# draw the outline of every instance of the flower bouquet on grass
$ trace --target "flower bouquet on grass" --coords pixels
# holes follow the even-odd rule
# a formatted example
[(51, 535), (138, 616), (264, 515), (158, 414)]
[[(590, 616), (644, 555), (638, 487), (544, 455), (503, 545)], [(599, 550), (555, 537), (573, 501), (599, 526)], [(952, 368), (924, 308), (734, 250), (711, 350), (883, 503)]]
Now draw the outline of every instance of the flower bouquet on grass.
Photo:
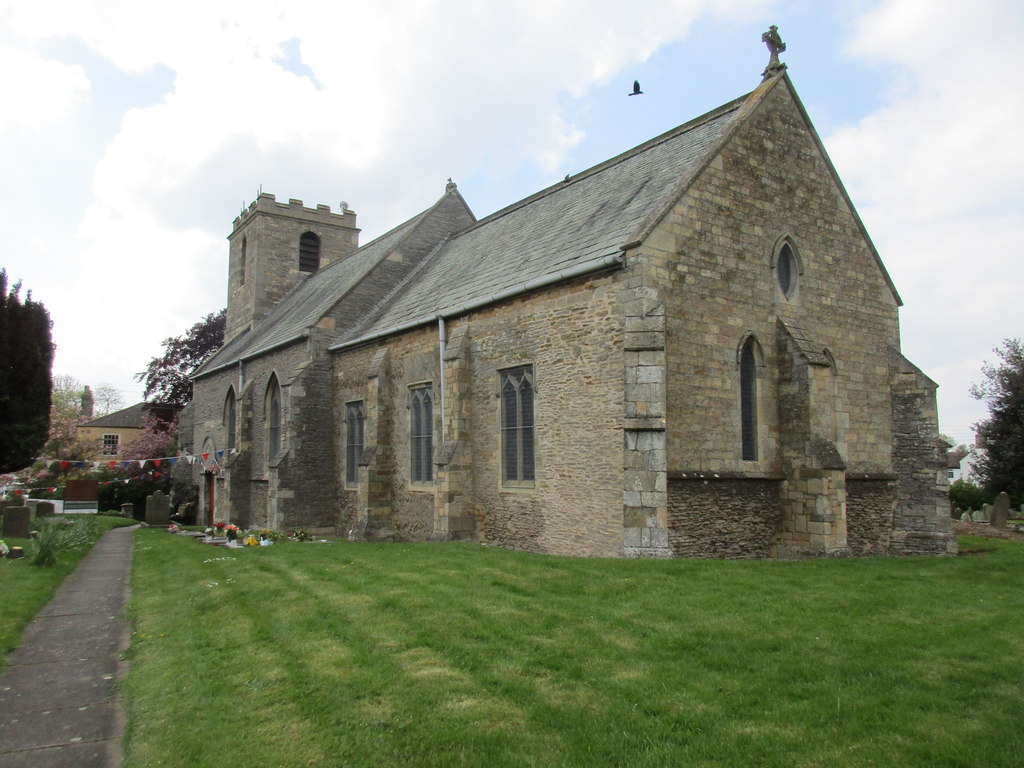
[(236, 540), (239, 532), (238, 526), (232, 524), (228, 524), (223, 526), (223, 531), (230, 542)]

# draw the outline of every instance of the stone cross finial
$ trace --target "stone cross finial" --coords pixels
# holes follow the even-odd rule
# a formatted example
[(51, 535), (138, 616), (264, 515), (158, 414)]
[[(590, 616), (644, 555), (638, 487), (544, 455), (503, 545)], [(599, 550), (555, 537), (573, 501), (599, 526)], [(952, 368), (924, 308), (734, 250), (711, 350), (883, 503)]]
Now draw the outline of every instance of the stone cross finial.
[(767, 46), (770, 53), (770, 57), (768, 65), (763, 73), (763, 80), (786, 69), (786, 65), (780, 62), (778, 57), (780, 53), (786, 51), (786, 44), (781, 39), (776, 25), (771, 25), (768, 31), (763, 33), (761, 39)]
[(453, 181), (451, 177), (448, 177), (447, 182), (445, 188), (445, 193), (451, 193), (457, 189), (457, 185)]

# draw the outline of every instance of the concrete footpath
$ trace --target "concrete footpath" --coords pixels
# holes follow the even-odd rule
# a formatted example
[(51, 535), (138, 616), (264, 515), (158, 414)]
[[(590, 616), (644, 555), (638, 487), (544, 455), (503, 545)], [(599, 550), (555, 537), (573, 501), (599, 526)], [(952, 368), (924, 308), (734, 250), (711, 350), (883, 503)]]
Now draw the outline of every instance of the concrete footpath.
[(29, 767), (113, 768), (121, 765), (124, 715), (115, 687), (123, 671), (122, 652), (128, 646), (130, 630), (125, 611), (129, 591), (134, 527), (108, 530), (24, 631), (21, 645), (8, 658), (9, 664), (0, 676), (0, 768)]

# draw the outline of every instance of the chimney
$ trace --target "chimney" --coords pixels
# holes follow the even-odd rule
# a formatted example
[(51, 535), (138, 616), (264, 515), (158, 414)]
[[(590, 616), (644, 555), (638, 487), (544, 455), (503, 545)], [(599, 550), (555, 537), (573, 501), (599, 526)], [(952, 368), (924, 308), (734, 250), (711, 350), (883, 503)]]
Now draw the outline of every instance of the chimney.
[(82, 421), (88, 421), (93, 418), (94, 406), (94, 399), (90, 387), (86, 385), (81, 397), (81, 413)]

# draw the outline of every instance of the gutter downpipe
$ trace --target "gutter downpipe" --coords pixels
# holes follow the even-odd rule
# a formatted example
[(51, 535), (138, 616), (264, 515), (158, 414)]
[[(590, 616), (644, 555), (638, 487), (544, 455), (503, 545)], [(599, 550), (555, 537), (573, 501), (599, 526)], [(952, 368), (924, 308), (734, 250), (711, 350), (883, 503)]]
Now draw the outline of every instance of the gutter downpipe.
[(632, 243), (623, 247), (623, 251), (581, 265), (520, 284), (500, 292), (482, 297), (445, 309), (440, 313), (406, 322), (362, 337), (330, 346), (327, 350), (332, 352), (362, 345), (401, 332), (426, 325), (441, 317), (454, 317), (524, 293), (624, 263), (626, 249), (636, 244)]

